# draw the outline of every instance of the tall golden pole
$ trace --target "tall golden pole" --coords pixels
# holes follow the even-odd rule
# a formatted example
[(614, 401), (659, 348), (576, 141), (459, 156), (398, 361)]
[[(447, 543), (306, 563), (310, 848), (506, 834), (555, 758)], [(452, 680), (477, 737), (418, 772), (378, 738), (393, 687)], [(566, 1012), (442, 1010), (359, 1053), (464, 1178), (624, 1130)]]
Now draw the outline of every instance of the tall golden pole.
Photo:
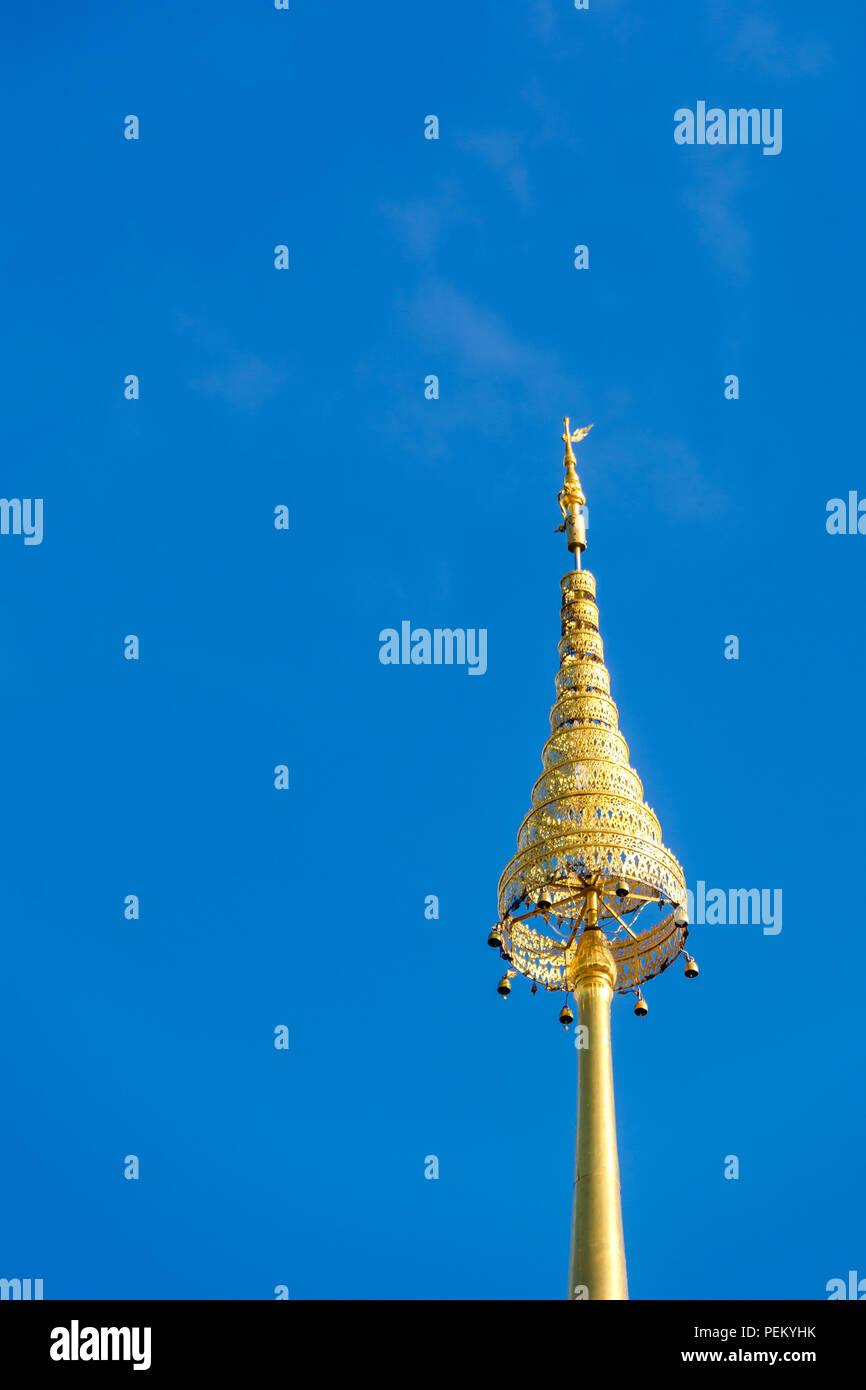
[[(567, 995), (558, 1020), (568, 1030), (575, 1019), (567, 999), (573, 995), (578, 1016), (578, 1114), (568, 1298), (574, 1300), (628, 1300), (615, 1117), (610, 1027), (612, 995), (635, 995), (634, 1014), (643, 1019), (649, 1010), (639, 987), (685, 954), (685, 978), (697, 978), (698, 966), (684, 948), (689, 934), (684, 872), (662, 840), (661, 826), (632, 767), (605, 665), (594, 574), (582, 568), (581, 558), (587, 544), (584, 495), (572, 446), (586, 438), (592, 425), (573, 430), (565, 418), (565, 480), (558, 497), (564, 533), (576, 567), (562, 578), (560, 661), (549, 735), (542, 752), (542, 772), (532, 788), (531, 806), (518, 831), (517, 851), (501, 875), (498, 893), (499, 918), (487, 939), (507, 965), (496, 991), (506, 999), (518, 974), (531, 981), (531, 991), (562, 991)], [(654, 907), (663, 915), (656, 921), (646, 913)]]
[(617, 974), (616, 965), (603, 933), (594, 924), (584, 929), (570, 976), (577, 1006), (578, 1046), (578, 1111), (569, 1288), (569, 1299), (628, 1300), (628, 1296), (616, 1131), (610, 1026), (611, 1003)]

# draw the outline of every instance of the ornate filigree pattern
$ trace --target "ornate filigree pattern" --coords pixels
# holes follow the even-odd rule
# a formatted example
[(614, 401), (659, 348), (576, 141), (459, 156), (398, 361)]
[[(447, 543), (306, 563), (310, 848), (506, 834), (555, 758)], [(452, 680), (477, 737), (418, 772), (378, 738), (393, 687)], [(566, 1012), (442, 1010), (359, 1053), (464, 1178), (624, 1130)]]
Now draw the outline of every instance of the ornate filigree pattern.
[[(570, 945), (553, 939), (534, 929), (525, 921), (514, 919), (503, 923), (503, 955), (518, 971), (550, 991), (571, 989), (570, 969), (577, 955), (578, 938)], [(609, 941), (617, 967), (616, 992), (627, 992), (666, 969), (681, 954), (688, 936), (688, 927), (676, 926), (672, 911), (653, 927), (642, 933), (637, 943), (628, 937)]]
[(685, 879), (679, 863), (663, 844), (659, 820), (644, 799), (642, 781), (630, 766), (628, 747), (618, 728), (618, 710), (612, 698), (599, 627), (595, 577), (589, 571), (575, 570), (562, 578), (560, 669), (556, 679), (557, 697), (550, 716), (551, 734), (543, 750), (543, 771), (532, 790), (531, 807), (519, 830), (517, 853), (506, 868), (499, 885), (499, 909), (504, 953), (519, 972), (550, 989), (569, 989), (568, 972), (589, 893), (600, 925), (608, 934), (618, 969), (616, 989), (627, 990), (665, 969), (683, 948), (689, 928), (671, 912), (655, 925), (636, 930), (637, 920), (649, 903), (677, 906), (685, 901)]

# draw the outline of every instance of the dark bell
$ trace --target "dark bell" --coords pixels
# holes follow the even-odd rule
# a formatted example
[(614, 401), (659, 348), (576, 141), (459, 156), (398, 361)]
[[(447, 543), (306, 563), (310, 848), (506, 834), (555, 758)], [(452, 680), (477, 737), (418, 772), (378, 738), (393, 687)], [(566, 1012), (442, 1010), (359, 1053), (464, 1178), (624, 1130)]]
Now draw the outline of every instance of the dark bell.
[(537, 901), (537, 906), (543, 913), (549, 911), (552, 906), (552, 899), (548, 889), (545, 887), (539, 893)]
[(503, 944), (503, 938), (499, 927), (495, 926), (490, 931), (487, 944), (492, 948), (501, 948)]
[(691, 956), (687, 954), (685, 960), (685, 976), (690, 979), (696, 978), (699, 973), (699, 968), (695, 959)]
[(559, 1021), (566, 1029), (573, 1021), (574, 1015), (567, 1004), (562, 1009), (559, 1016)]
[(499, 995), (505, 998), (511, 993), (511, 984), (506, 974), (500, 980), (497, 986), (497, 991)]
[(634, 1007), (634, 1012), (637, 1017), (645, 1017), (648, 1012), (648, 1006), (642, 995), (638, 993), (637, 1001)]
[(629, 886), (623, 879), (617, 882), (615, 889), (616, 896), (621, 900), (628, 896), (629, 892)]

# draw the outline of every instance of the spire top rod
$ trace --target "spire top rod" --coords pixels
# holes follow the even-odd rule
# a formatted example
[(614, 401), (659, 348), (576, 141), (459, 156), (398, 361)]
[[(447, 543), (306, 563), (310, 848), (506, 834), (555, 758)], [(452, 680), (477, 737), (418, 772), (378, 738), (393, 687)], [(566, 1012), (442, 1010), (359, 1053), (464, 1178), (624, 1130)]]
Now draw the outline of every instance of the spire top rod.
[(557, 530), (566, 532), (568, 548), (575, 556), (575, 568), (580, 569), (580, 553), (586, 548), (586, 532), (585, 521), (582, 511), (586, 500), (576, 470), (576, 457), (571, 445), (581, 442), (595, 426), (591, 425), (571, 430), (569, 417), (563, 417), (565, 431), (561, 437), (566, 446), (563, 464), (566, 470), (564, 486), (558, 496), (563, 523)]
[(594, 426), (593, 424), (575, 429), (573, 434), (570, 430), (570, 417), (564, 417), (563, 421), (565, 428), (565, 432), (561, 437), (566, 445), (564, 462), (567, 466), (568, 462), (576, 463), (576, 458), (572, 449), (572, 444), (581, 442), (588, 434)]

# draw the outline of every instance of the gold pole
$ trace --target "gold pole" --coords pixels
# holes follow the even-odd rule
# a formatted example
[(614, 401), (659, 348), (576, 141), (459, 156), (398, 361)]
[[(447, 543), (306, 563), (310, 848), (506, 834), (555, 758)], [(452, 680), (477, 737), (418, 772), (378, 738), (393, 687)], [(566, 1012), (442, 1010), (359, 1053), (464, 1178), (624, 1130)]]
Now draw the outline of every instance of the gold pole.
[(610, 1027), (610, 1010), (617, 968), (603, 932), (597, 928), (597, 896), (593, 893), (588, 896), (587, 921), (569, 974), (578, 1010), (577, 1025), (586, 1029), (579, 1036), (578, 1109), (571, 1256), (569, 1280), (569, 1300), (628, 1300), (615, 1117)]
[[(560, 661), (550, 733), (542, 754), (543, 771), (533, 787), (531, 808), (520, 827), (517, 852), (499, 878), (497, 922), (487, 939), (509, 965), (497, 989), (506, 998), (517, 973), (549, 990), (564, 990), (576, 1007), (563, 1007), (559, 1021), (567, 1028), (578, 1015), (578, 1112), (568, 1298), (572, 1300), (628, 1300), (615, 1117), (610, 1028), (611, 1003), (615, 990), (638, 994), (637, 1014), (647, 1013), (638, 986), (666, 968), (684, 949), (688, 933), (685, 878), (681, 866), (662, 842), (660, 824), (629, 761), (629, 749), (620, 731), (599, 625), (595, 576), (580, 565), (586, 545), (585, 499), (573, 446), (586, 438), (593, 425), (573, 429), (564, 418), (565, 474), (558, 501), (569, 551), (575, 555), (575, 570), (562, 577)], [(673, 909), (654, 926), (639, 920), (644, 907), (652, 901)], [(694, 979), (698, 967), (687, 954), (686, 976)]]

